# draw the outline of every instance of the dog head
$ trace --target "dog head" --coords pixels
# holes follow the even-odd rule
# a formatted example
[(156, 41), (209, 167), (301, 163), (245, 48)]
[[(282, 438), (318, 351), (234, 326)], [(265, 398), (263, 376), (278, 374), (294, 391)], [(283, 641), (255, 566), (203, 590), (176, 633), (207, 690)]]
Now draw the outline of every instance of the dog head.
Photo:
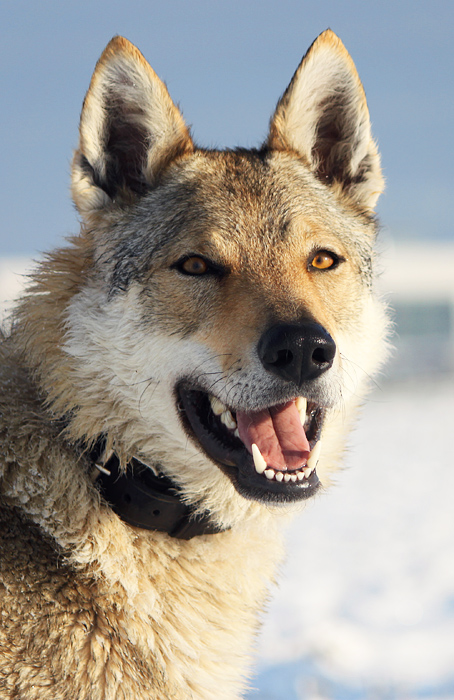
[[(79, 145), (73, 160), (72, 193), (83, 222), (81, 235), (73, 241), (72, 252), (54, 254), (46, 280), (59, 289), (61, 310), (52, 321), (58, 340), (42, 375), (55, 410), (70, 415), (72, 435), (87, 440), (106, 432), (122, 455), (138, 454), (177, 483), (187, 501), (211, 512), (220, 525), (229, 525), (258, 503), (292, 502), (312, 495), (329, 474), (339, 458), (349, 416), (383, 355), (384, 312), (372, 292), (372, 256), (376, 227), (372, 212), (383, 184), (376, 147), (372, 139), (364, 92), (352, 61), (339, 39), (328, 30), (311, 46), (275, 110), (267, 142), (258, 150), (208, 151), (195, 146), (181, 116), (162, 83), (136, 48), (120, 36), (111, 41), (98, 63), (82, 110)], [(52, 280), (52, 268), (65, 271), (65, 290)]]

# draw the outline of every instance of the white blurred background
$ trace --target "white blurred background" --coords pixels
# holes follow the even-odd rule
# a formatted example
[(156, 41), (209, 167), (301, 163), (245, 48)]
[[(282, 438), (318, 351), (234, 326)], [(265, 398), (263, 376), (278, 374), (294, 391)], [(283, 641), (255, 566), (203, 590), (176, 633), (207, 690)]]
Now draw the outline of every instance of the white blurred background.
[(76, 143), (79, 111), (97, 58), (112, 35), (120, 32), (136, 43), (169, 88), (202, 146), (258, 145), (265, 136), (269, 116), (309, 44), (328, 25), (340, 35), (354, 59), (364, 83), (387, 180), (387, 190), (378, 207), (383, 227), (378, 245), (382, 253), (380, 287), (394, 310), (396, 352), (367, 400), (335, 487), (309, 504), (288, 530), (289, 552), (258, 643), (256, 674), (250, 700), (454, 700), (454, 448), (451, 434), (454, 424), (454, 232), (452, 214), (454, 141), (452, 137), (454, 53), (452, 46), (454, 6), (451, 0), (361, 2), (357, 0), (275, 0), (224, 1), (82, 0), (72, 3), (7, 0), (0, 5), (0, 71), (2, 155), (0, 174), (0, 319), (7, 323), (7, 307), (20, 289), (32, 260), (78, 228), (68, 195), (70, 153)]

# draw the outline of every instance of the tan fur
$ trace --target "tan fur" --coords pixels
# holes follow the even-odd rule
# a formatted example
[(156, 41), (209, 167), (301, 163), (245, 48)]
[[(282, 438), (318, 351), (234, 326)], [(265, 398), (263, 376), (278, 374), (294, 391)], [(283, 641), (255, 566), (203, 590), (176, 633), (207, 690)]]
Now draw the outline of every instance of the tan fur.
[[(254, 635), (282, 553), (282, 528), (295, 507), (244, 499), (226, 475), (182, 429), (174, 389), (181, 377), (195, 378), (229, 406), (271, 405), (272, 380), (257, 358), (257, 342), (271, 322), (296, 323), (302, 318), (321, 324), (337, 342), (334, 364), (308, 391), (322, 397), (327, 414), (322, 433), (323, 449), (317, 471), (326, 485), (342, 454), (346, 433), (370, 378), (384, 358), (386, 319), (371, 282), (375, 225), (370, 213), (382, 186), (378, 156), (371, 135), (365, 95), (350, 56), (329, 30), (319, 37), (301, 63), (272, 120), (267, 145), (259, 152), (212, 152), (196, 148), (165, 87), (136, 48), (120, 37), (113, 39), (98, 62), (82, 111), (79, 144), (73, 159), (72, 194), (83, 220), (80, 234), (42, 261), (16, 313), (12, 331), (0, 344), (0, 610), (0, 698), (107, 700), (235, 700), (244, 694)], [(125, 466), (132, 455), (160, 468), (181, 489), (184, 501), (229, 531), (185, 541), (126, 525), (100, 496), (92, 477), (89, 447), (102, 434)], [(178, 259), (196, 253), (228, 271), (221, 277), (187, 278), (174, 268)], [(333, 250), (344, 262), (328, 273), (314, 271), (309, 263), (316, 250)]]

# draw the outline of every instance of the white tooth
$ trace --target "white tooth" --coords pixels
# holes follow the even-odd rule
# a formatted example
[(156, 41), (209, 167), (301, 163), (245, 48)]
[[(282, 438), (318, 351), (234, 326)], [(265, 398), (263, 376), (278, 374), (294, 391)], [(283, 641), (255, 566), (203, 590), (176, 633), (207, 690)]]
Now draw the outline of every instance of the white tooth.
[(304, 397), (297, 397), (295, 404), (300, 416), (300, 420), (302, 425), (304, 425), (306, 418), (307, 403), (307, 399)]
[(239, 432), (237, 428), (234, 431), (234, 436), (238, 438), (240, 438)]
[(285, 482), (289, 482), (292, 478), (292, 475), (291, 475), (287, 473), (285, 475), (284, 473), (284, 478)]
[(275, 470), (271, 468), (270, 469), (266, 469), (264, 473), (267, 479), (273, 479), (273, 478), (275, 474)]
[(290, 478), (292, 482), (296, 482), (297, 480), (297, 476), (296, 474), (292, 474), (291, 473)]
[(233, 430), (237, 428), (237, 424), (232, 415), (230, 411), (231, 410), (226, 409), (220, 416), (221, 421), (228, 429)]
[(319, 460), (322, 445), (320, 439), (315, 445), (311, 452), (308, 460), (307, 461), (307, 467), (310, 474), (316, 466)]
[[(260, 451), (260, 450), (256, 444), (252, 444), (252, 454), (255, 467), (257, 473), (261, 474), (267, 469), (267, 464)], [(270, 478), (272, 477), (267, 477)]]
[(212, 410), (215, 415), (221, 415), (225, 410), (226, 412), (226, 407), (220, 400), (213, 396), (210, 396), (210, 401)]
[(276, 480), (280, 482), (283, 480), (284, 476), (284, 475), (281, 471), (277, 471), (276, 474)]
[(296, 476), (299, 482), (303, 480), (305, 475), (304, 474), (302, 471), (298, 471), (296, 475)]

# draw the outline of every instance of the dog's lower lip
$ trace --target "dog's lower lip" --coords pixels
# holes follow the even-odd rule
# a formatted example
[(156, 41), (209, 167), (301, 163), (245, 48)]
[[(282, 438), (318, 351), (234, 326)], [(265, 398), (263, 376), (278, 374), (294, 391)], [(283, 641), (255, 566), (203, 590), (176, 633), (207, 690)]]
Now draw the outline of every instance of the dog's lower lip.
[[(198, 387), (181, 382), (176, 388), (177, 405), (184, 428), (192, 440), (231, 480), (238, 491), (247, 498), (255, 500), (273, 502), (287, 502), (304, 499), (313, 495), (320, 485), (315, 467), (304, 471), (305, 463), (300, 469), (286, 472), (279, 469), (268, 468), (260, 472), (256, 469), (253, 458), (239, 437), (236, 430), (229, 429), (219, 417), (220, 413), (214, 414), (210, 400), (210, 395)], [(317, 442), (322, 418), (315, 422), (313, 444)], [(235, 424), (235, 413), (227, 409)], [(220, 401), (219, 410), (226, 408)], [(293, 476), (285, 479), (285, 473)]]

